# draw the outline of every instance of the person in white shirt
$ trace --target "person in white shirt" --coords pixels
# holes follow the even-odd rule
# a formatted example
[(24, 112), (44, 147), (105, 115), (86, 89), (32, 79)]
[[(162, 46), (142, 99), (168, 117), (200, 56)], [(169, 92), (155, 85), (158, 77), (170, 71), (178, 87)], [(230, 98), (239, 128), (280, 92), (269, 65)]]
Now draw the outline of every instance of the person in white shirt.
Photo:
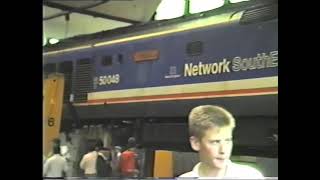
[(70, 177), (74, 176), (74, 162), (76, 161), (75, 156), (75, 152), (76, 150), (74, 145), (73, 145), (70, 137), (68, 133), (66, 136), (66, 140), (64, 145), (59, 147), (61, 148), (61, 155), (67, 160), (68, 168), (67, 176)]
[(96, 142), (95, 146), (90, 149), (90, 152), (84, 155), (80, 163), (80, 168), (84, 170), (84, 173), (86, 177), (96, 177), (97, 175), (97, 171), (96, 167), (97, 159), (98, 155), (102, 156), (105, 160), (107, 158), (100, 152), (99, 152), (103, 146), (103, 143), (99, 138)]
[(179, 177), (197, 177), (232, 178), (257, 179), (264, 179), (263, 175), (257, 170), (251, 167), (234, 163), (230, 160), (233, 144), (232, 138), (235, 125), (235, 120), (231, 113), (219, 106), (208, 105), (204, 105), (193, 108), (189, 115), (189, 129), (191, 146), (193, 150), (198, 151), (200, 162), (196, 164), (192, 171), (180, 175)]
[(65, 177), (68, 169), (67, 164), (67, 160), (66, 162), (65, 158), (60, 155), (60, 146), (54, 146), (53, 149), (53, 155), (45, 161), (43, 171), (43, 176), (46, 177), (51, 177), (58, 178)]
[(83, 156), (80, 162), (80, 168), (85, 171), (84, 172), (85, 176), (90, 177), (92, 177), (96, 176), (97, 172), (96, 171), (96, 158), (97, 160), (98, 153), (95, 149), (95, 147), (91, 147), (89, 150), (91, 151), (89, 152)]

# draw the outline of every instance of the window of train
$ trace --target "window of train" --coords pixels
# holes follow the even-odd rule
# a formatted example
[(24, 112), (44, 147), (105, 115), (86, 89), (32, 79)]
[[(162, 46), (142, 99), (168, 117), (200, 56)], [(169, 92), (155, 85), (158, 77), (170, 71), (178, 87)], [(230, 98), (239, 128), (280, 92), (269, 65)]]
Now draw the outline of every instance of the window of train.
[(113, 62), (112, 63), (113, 57), (109, 55), (107, 56), (103, 56), (101, 60), (101, 65), (104, 66), (109, 67), (107, 66), (112, 66)]
[(203, 43), (200, 41), (193, 41), (195, 42), (191, 42), (186, 45), (186, 53), (190, 56), (198, 56), (202, 54), (203, 50)]
[(102, 66), (105, 67), (111, 66), (114, 65), (119, 65), (123, 64), (123, 55), (121, 54), (117, 54), (115, 55), (110, 56), (112, 55), (110, 55), (101, 57), (101, 61), (100, 61)]
[(123, 64), (123, 55), (122, 54), (118, 54), (117, 57), (117, 62), (116, 60), (117, 64)]

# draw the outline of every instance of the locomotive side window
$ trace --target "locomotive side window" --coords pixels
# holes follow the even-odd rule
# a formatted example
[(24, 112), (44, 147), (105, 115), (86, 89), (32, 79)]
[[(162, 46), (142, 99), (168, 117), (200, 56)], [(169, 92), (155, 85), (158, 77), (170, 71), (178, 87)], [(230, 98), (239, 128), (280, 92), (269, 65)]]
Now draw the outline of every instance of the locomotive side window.
[(196, 42), (191, 42), (187, 44), (186, 49), (186, 53), (190, 56), (198, 56), (202, 54), (203, 50), (203, 43), (200, 41), (194, 41)]
[(118, 54), (117, 58), (118, 56), (117, 62), (118, 64), (122, 64), (123, 62), (123, 55), (122, 54)]
[(91, 59), (87, 58), (83, 59), (81, 59), (77, 61), (77, 65), (83, 65), (90, 64)]
[(112, 56), (103, 56), (101, 60), (101, 65), (104, 66), (111, 66), (112, 64), (112, 58), (113, 60)]

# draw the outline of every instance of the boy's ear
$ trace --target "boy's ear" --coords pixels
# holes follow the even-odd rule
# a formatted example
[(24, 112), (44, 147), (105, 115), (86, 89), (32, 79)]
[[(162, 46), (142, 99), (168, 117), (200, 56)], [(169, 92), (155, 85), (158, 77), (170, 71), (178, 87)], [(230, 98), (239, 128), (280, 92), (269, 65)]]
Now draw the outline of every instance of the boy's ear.
[(191, 136), (189, 139), (191, 146), (193, 150), (198, 151), (200, 150), (200, 139), (194, 136)]

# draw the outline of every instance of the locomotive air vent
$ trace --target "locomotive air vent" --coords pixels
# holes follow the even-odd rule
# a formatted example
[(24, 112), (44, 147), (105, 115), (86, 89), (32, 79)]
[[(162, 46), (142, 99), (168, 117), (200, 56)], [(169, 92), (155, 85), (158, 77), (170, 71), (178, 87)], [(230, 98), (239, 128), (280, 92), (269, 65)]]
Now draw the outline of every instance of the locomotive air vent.
[(246, 24), (255, 23), (261, 21), (265, 21), (277, 18), (278, 16), (278, 5), (276, 4), (277, 5), (273, 5), (265, 6), (260, 8), (250, 9), (245, 11), (240, 20), (240, 24)]
[(195, 41), (197, 42), (192, 42), (188, 43), (186, 49), (186, 53), (190, 56), (196, 56), (201, 55), (201, 54), (203, 50), (203, 43), (200, 41)]
[(86, 102), (87, 100), (87, 93), (91, 91), (92, 91), (93, 87), (92, 76), (93, 66), (92, 59), (82, 59), (78, 61), (77, 60), (75, 74), (74, 94), (74, 102), (77, 103)]

